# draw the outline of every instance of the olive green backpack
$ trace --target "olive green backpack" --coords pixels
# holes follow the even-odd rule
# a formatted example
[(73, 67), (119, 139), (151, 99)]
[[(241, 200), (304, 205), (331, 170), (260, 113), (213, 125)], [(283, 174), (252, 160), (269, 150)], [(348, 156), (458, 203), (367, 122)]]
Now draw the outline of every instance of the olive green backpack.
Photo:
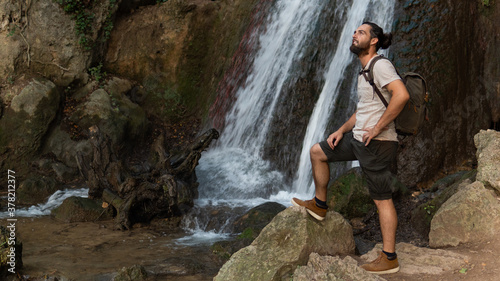
[[(417, 134), (418, 131), (427, 117), (427, 105), (429, 97), (428, 94), (425, 79), (419, 74), (412, 72), (406, 72), (401, 75), (398, 73), (406, 87), (410, 96), (410, 98), (400, 114), (395, 119), (396, 130), (399, 135), (412, 135)], [(362, 72), (364, 78), (368, 81), (382, 101), (387, 108), (388, 103), (374, 83), (373, 68), (376, 62), (381, 59), (385, 59), (390, 60), (381, 55), (373, 58), (368, 70)]]

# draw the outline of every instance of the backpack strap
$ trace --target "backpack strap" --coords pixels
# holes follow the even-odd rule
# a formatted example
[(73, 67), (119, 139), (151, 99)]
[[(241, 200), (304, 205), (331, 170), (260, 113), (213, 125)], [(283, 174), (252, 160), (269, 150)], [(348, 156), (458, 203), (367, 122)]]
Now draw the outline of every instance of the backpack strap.
[(380, 55), (373, 58), (367, 70), (363, 70), (360, 72), (366, 80), (373, 88), (385, 106), (388, 107), (388, 103), (386, 99), (383, 96), (381, 92), (375, 84), (374, 81), (373, 69), (376, 62), (381, 59), (388, 59), (383, 56), (384, 55)]

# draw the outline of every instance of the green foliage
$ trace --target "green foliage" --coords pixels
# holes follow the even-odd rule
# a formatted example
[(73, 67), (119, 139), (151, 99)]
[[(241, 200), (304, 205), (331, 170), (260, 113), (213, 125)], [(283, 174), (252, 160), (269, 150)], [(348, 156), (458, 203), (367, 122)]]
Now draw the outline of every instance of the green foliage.
[(16, 26), (14, 26), (9, 32), (7, 35), (7, 37), (10, 37), (14, 35), (16, 30)]
[[(75, 0), (54, 0), (59, 4), (60, 4), (66, 13), (72, 15), (72, 19), (75, 20), (75, 31), (79, 39), (79, 44), (89, 51), (93, 46), (91, 36), (93, 32), (92, 28), (95, 18), (95, 14), (91, 12), (92, 4), (95, 1)], [(111, 11), (116, 5), (116, 0), (109, 0), (108, 10), (110, 11), (103, 25), (103, 36), (102, 40), (105, 41), (109, 39), (111, 31), (113, 28), (112, 14)]]
[(490, 6), (490, 0), (482, 0), (482, 4), (485, 6)]
[(102, 63), (101, 63), (97, 66), (89, 68), (89, 73), (92, 79), (94, 79), (96, 82), (100, 83), (102, 80), (107, 74), (106, 72), (102, 72)]
[(111, 11), (108, 15), (104, 24), (103, 31), (103, 36), (102, 40), (105, 41), (106, 41), (110, 38), (112, 29), (113, 29), (114, 25), (113, 24)]
[(434, 215), (436, 207), (437, 206), (432, 205), (428, 204), (430, 205), (426, 205), (424, 208), (424, 209), (428, 215)]

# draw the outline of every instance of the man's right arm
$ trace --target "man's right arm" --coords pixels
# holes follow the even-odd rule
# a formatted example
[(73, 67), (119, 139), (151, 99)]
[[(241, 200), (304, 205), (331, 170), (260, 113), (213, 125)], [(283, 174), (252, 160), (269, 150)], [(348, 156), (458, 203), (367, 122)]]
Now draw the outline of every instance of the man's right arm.
[(356, 111), (349, 119), (349, 120), (342, 125), (337, 131), (333, 133), (327, 138), (327, 142), (332, 149), (334, 149), (342, 138), (343, 138), (343, 134), (344, 134), (351, 131), (354, 127), (356, 122)]

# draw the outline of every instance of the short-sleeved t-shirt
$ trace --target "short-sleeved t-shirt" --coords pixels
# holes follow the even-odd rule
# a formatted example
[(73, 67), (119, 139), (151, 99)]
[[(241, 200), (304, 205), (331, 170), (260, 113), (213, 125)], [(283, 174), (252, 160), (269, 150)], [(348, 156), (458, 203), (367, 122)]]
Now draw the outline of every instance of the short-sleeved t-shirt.
[[(361, 142), (363, 134), (366, 133), (365, 129), (374, 127), (386, 110), (386, 107), (372, 87), (362, 74), (358, 76), (358, 99), (355, 125), (353, 129), (353, 135), (355, 139)], [(389, 102), (392, 96), (385, 87), (385, 86), (394, 81), (400, 79), (399, 75), (392, 64), (389, 60), (381, 59), (383, 60), (378, 60), (373, 69), (374, 75), (374, 82), (388, 103)], [(392, 122), (388, 125), (388, 129), (383, 131), (373, 139), (385, 141), (397, 141), (397, 135), (394, 122)], [(365, 69), (368, 69), (373, 59), (373, 57), (367, 64)]]

